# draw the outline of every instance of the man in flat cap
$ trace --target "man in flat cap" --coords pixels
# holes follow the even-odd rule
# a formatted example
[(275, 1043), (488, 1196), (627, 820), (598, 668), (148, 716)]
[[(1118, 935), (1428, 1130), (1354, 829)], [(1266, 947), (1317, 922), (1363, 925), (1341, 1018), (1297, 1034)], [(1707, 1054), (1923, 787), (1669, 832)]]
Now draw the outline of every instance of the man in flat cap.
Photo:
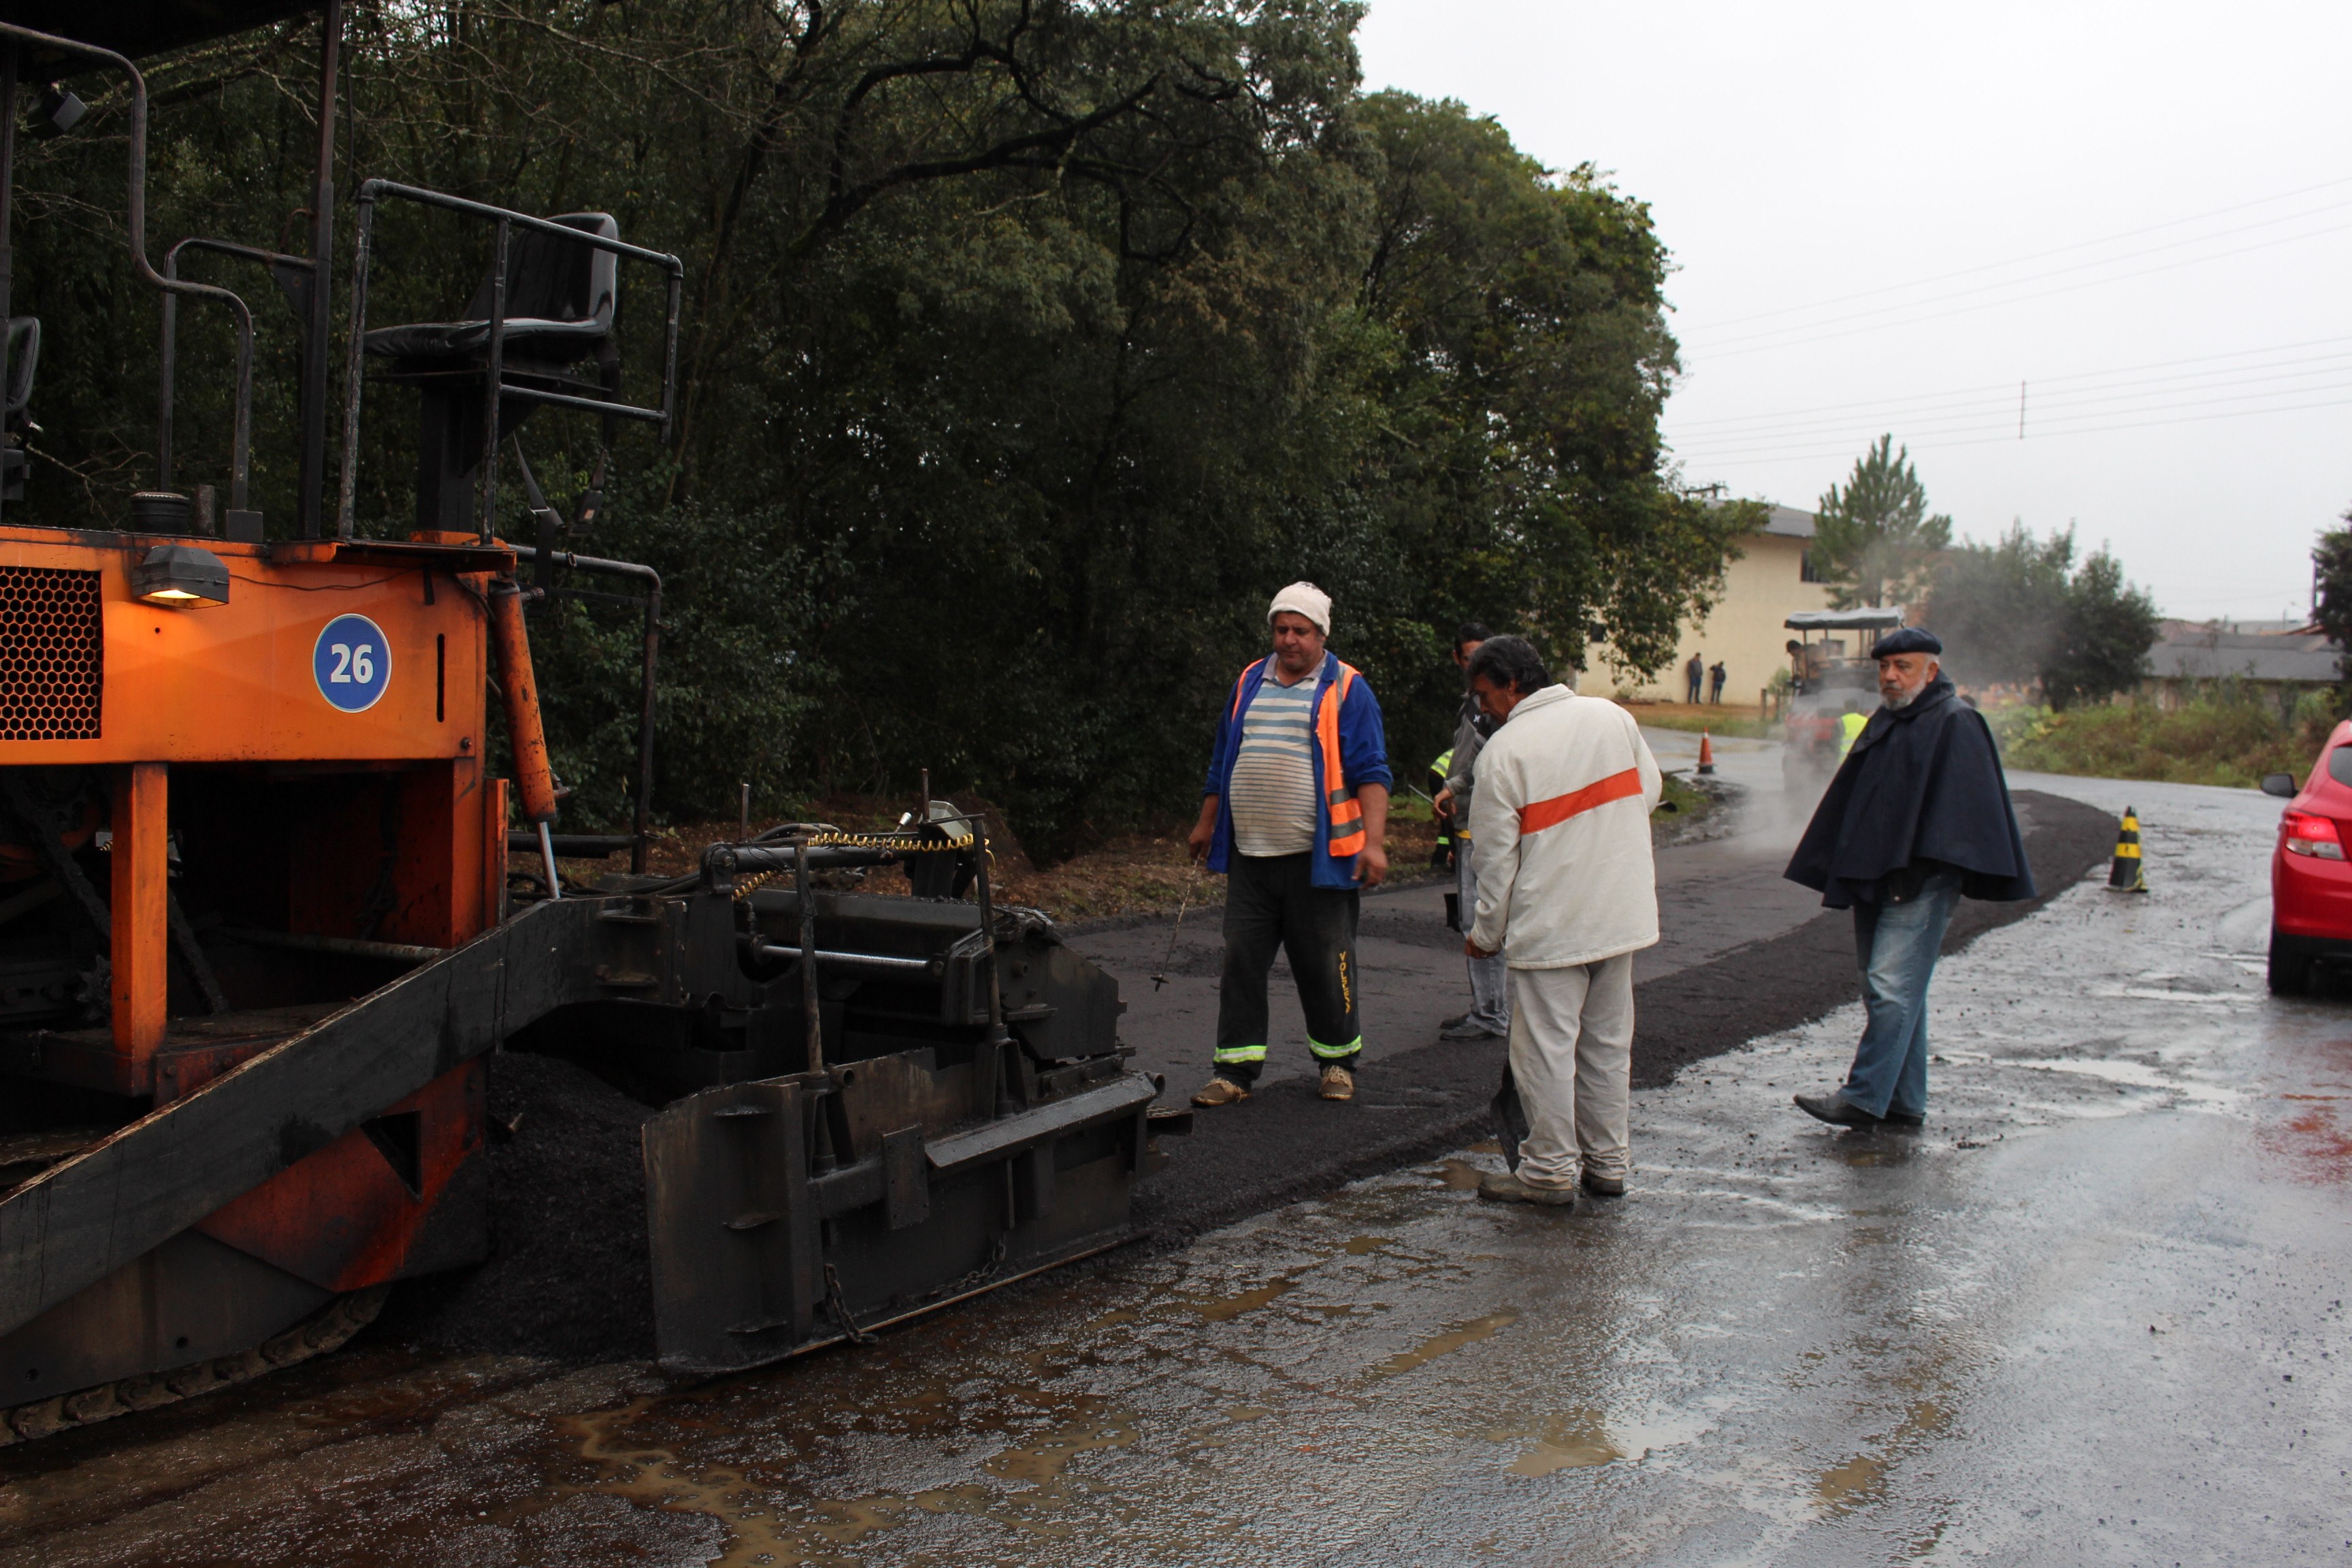
[(1883, 705), (1870, 715), (1830, 784), (1784, 875), (1822, 893), (1826, 908), (1853, 908), (1866, 1022), (1852, 1067), (1843, 1086), (1828, 1094), (1795, 1096), (1796, 1105), (1824, 1122), (1857, 1128), (1922, 1125), (1927, 1103), (1927, 994), (1943, 936), (1959, 897), (2001, 901), (2033, 898), (2034, 887), (1993, 738), (1981, 715), (1956, 699), (1953, 683), (1940, 672), (1941, 642), (1922, 627), (1901, 627), (1874, 645)]
[(1367, 680), (1327, 649), (1332, 602), (1318, 586), (1302, 581), (1285, 587), (1273, 600), (1267, 616), (1272, 652), (1241, 672), (1222, 714), (1190, 851), (1228, 879), (1223, 922), (1224, 952), (1213, 1079), (1192, 1096), (1195, 1106), (1218, 1107), (1246, 1100), (1266, 1058), (1269, 1030), (1269, 973), (1277, 950), (1286, 953), (1301, 1003), (1322, 1100), (1350, 1100), (1361, 1047), (1356, 955), (1359, 887), (1379, 885), (1389, 868), (1384, 846), (1391, 775), (1380, 707)]

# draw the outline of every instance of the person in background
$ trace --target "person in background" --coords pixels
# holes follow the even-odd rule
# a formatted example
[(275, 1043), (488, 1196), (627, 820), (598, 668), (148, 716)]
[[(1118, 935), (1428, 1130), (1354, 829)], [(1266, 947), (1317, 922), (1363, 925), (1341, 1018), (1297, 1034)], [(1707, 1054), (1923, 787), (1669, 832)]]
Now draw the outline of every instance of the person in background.
[(1993, 738), (1982, 716), (1959, 701), (1939, 668), (1940, 641), (1924, 628), (1902, 626), (1874, 644), (1883, 706), (1869, 716), (1824, 795), (1784, 874), (1788, 879), (1822, 892), (1824, 907), (1853, 910), (1866, 1021), (1844, 1084), (1830, 1094), (1796, 1094), (1796, 1106), (1822, 1121), (1848, 1127), (1922, 1126), (1927, 1092), (1927, 996), (1944, 932), (1960, 897), (2000, 901), (2032, 899), (2035, 889)]
[(1217, 1107), (1245, 1100), (1265, 1060), (1269, 1031), (1268, 975), (1277, 950), (1286, 954), (1298, 992), (1323, 1100), (1349, 1100), (1361, 1047), (1355, 948), (1360, 886), (1379, 885), (1389, 868), (1384, 846), (1390, 784), (1381, 708), (1367, 680), (1327, 650), (1332, 601), (1317, 586), (1302, 581), (1276, 595), (1267, 617), (1274, 652), (1242, 671), (1220, 721), (1198, 820), (1188, 839), (1192, 855), (1228, 879), (1223, 924), (1224, 954), (1213, 1079), (1192, 1097), (1196, 1106)]
[(1478, 869), (1478, 908), (1465, 950), (1472, 958), (1503, 957), (1514, 993), (1508, 1065), (1528, 1128), (1513, 1173), (1483, 1177), (1482, 1198), (1572, 1207), (1580, 1187), (1597, 1195), (1622, 1195), (1630, 1168), (1630, 1050), (1633, 1031), (1633, 953), (1660, 940), (1649, 816), (1661, 798), (1661, 773), (1631, 714), (1607, 700), (1582, 697), (1552, 679), (1529, 643), (1506, 636), (1487, 640), (1469, 665), (1474, 690), (1501, 726), (1483, 751), (1471, 817)]
[(1837, 754), (1841, 761), (1847, 756), (1867, 723), (1867, 716), (1862, 710), (1863, 706), (1860, 699), (1849, 697), (1844, 700), (1843, 712), (1839, 721), (1839, 742)]
[(1685, 668), (1686, 692), (1686, 701), (1694, 706), (1700, 702), (1705, 668), (1702, 654), (1695, 651)]
[[(1476, 902), (1477, 885), (1474, 865), (1475, 839), (1468, 827), (1474, 797), (1474, 770), (1482, 749), (1496, 726), (1467, 685), (1466, 673), (1473, 657), (1492, 634), (1479, 623), (1465, 623), (1456, 630), (1453, 658), (1465, 672), (1465, 686), (1448, 762), (1446, 784), (1435, 797), (1437, 811), (1452, 824), (1459, 916), (1465, 932)], [(1472, 1040), (1507, 1037), (1511, 1014), (1507, 965), (1499, 956), (1466, 959), (1472, 1007), (1441, 1024), (1439, 1038), (1448, 1040)]]
[(1710, 689), (1709, 703), (1720, 706), (1724, 688), (1727, 678), (1727, 666), (1719, 660), (1709, 669)]

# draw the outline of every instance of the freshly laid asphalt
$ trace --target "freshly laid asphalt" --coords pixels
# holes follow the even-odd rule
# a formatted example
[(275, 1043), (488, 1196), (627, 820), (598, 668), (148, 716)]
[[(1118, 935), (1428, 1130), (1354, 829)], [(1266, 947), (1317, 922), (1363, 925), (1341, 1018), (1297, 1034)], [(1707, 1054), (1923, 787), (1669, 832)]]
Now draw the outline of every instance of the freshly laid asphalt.
[[(1441, 1042), (1439, 1022), (1468, 1005), (1460, 936), (1444, 926), (1443, 885), (1427, 885), (1363, 899), (1359, 958), (1366, 1046), (1354, 1101), (1322, 1102), (1286, 966), (1276, 964), (1275, 1026), (1268, 1068), (1245, 1103), (1197, 1112), (1191, 1136), (1160, 1140), (1171, 1162), (1139, 1194), (1137, 1217), (1161, 1239), (1178, 1239), (1451, 1148), (1486, 1132), (1506, 1050), (1502, 1041)], [(1737, 797), (1748, 831), (1659, 852), (1662, 942), (1638, 958), (1633, 1078), (1638, 1088), (1664, 1085), (1684, 1068), (1760, 1036), (1810, 1022), (1854, 999), (1858, 982), (1850, 913), (1822, 910), (1818, 895), (1780, 878), (1797, 826), (1780, 803), (1777, 768)], [(1209, 1076), (1220, 953), (1214, 909), (1184, 923), (1164, 988), (1151, 985), (1170, 952), (1171, 921), (1160, 920), (1071, 935), (1070, 944), (1118, 976), (1129, 1010), (1121, 1031), (1140, 1068), (1167, 1077), (1163, 1103), (1181, 1104)], [(1956, 952), (1985, 931), (2027, 916), (2112, 855), (2117, 818), (2060, 795), (2025, 790), (2015, 796), (2041, 897), (2017, 904), (1962, 903), (1944, 948)]]

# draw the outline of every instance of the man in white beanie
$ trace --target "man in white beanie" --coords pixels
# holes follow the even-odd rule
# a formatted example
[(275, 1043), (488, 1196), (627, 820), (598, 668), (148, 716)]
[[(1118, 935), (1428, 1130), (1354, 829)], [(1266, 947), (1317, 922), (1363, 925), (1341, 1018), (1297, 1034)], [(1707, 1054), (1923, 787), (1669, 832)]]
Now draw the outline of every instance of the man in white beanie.
[(1217, 1107), (1246, 1100), (1266, 1058), (1269, 1029), (1268, 977), (1277, 949), (1287, 955), (1304, 1011), (1310, 1051), (1320, 1067), (1319, 1095), (1326, 1100), (1349, 1100), (1361, 1047), (1355, 943), (1360, 886), (1381, 883), (1388, 868), (1384, 842), (1390, 783), (1381, 710), (1367, 680), (1325, 648), (1332, 617), (1329, 596), (1303, 581), (1276, 594), (1267, 615), (1274, 651), (1241, 673), (1222, 716), (1190, 852), (1229, 878), (1223, 925), (1225, 948), (1213, 1079), (1192, 1097), (1198, 1106)]
[(1630, 1050), (1633, 1031), (1633, 954), (1660, 939), (1649, 816), (1661, 797), (1661, 773), (1632, 716), (1607, 700), (1582, 697), (1551, 679), (1535, 649), (1522, 638), (1501, 636), (1484, 642), (1469, 663), (1470, 687), (1500, 727), (1479, 754), (1472, 816), (1478, 889), (1476, 914), (1465, 951), (1475, 959), (1504, 954), (1514, 995), (1507, 1060), (1528, 1129), (1509, 1173), (1482, 1179), (1482, 1198), (1573, 1207), (1580, 1185), (1597, 1195), (1621, 1196), (1629, 1169)]

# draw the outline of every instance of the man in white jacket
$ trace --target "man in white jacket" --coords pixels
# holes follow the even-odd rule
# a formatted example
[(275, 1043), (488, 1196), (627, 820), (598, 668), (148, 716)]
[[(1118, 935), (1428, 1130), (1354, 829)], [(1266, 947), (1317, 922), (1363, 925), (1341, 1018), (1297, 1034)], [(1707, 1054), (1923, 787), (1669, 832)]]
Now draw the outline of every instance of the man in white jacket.
[(1478, 847), (1476, 917), (1465, 948), (1473, 958), (1504, 954), (1514, 998), (1508, 1058), (1528, 1128), (1514, 1173), (1484, 1178), (1482, 1198), (1573, 1206), (1580, 1185), (1597, 1195), (1622, 1195), (1629, 1168), (1630, 1048), (1633, 1032), (1633, 953), (1660, 940), (1649, 817), (1661, 797), (1661, 773), (1633, 718), (1613, 702), (1579, 695), (1552, 680), (1533, 647), (1520, 637), (1500, 637), (1483, 643), (1468, 667), (1473, 691), (1501, 727), (1477, 758), (1471, 834)]

